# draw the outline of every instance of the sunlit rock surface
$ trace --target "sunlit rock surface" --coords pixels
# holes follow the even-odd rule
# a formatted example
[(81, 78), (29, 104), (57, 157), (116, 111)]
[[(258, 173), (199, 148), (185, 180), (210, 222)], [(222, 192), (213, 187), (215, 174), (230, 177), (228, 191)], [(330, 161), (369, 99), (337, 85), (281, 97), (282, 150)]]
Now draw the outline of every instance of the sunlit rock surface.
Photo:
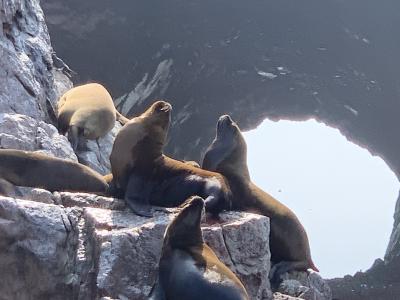
[[(140, 217), (124, 209), (124, 205), (121, 200), (86, 194), (60, 193), (52, 193), (32, 188), (32, 200), (44, 203), (0, 197), (0, 230), (2, 237), (0, 251), (0, 271), (10, 270), (0, 284), (0, 292), (7, 299), (28, 299), (28, 294), (36, 298), (69, 299), (92, 299), (105, 296), (113, 298), (146, 299), (155, 279), (165, 229), (175, 214), (159, 212), (151, 219)], [(221, 224), (208, 225), (203, 224), (205, 239), (216, 252), (238, 275), (243, 281), (253, 299), (271, 299), (271, 294), (268, 279), (270, 253), (268, 243), (269, 221), (266, 217), (251, 214), (230, 212), (221, 215)], [(24, 273), (23, 280), (19, 280), (18, 269)], [(64, 206), (51, 204), (52, 201)], [(41, 192), (43, 199), (38, 196)]]
[(0, 287), (0, 299), (74, 299), (74, 291), (77, 286), (76, 277), (76, 250), (78, 243), (78, 232), (76, 224), (68, 212), (60, 207), (53, 205), (9, 198), (0, 197), (0, 270), (1, 274)]
[(77, 158), (69, 142), (66, 137), (59, 134), (57, 129), (52, 125), (25, 115), (16, 114), (0, 113), (0, 147), (6, 149), (16, 149), (28, 151), (35, 151), (44, 153), (48, 155), (73, 161), (77, 161)]
[(46, 24), (42, 10), (39, 5), (39, 1), (33, 0), (0, 0), (0, 33), (0, 111), (3, 112), (24, 114), (35, 118), (39, 120), (49, 120), (54, 113), (53, 111), (57, 97), (54, 89), (53, 64), (52, 58), (53, 50), (51, 46)]
[(329, 286), (321, 277), (318, 273), (312, 272), (308, 274), (305, 272), (291, 272), (283, 275), (283, 280), (280, 285), (278, 289), (279, 292), (304, 299), (312, 299), (317, 300), (332, 299), (332, 294), (331, 290)]

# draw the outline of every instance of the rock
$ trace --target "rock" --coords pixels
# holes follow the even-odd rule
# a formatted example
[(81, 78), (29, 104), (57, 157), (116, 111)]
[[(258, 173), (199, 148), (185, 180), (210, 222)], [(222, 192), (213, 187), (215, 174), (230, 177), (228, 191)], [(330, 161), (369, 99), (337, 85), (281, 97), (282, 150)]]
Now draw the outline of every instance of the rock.
[(37, 151), (56, 157), (77, 161), (77, 157), (73, 151), (71, 146), (66, 137), (60, 135), (55, 127), (42, 121), (36, 120), (28, 116), (17, 114), (0, 113), (0, 147), (7, 149), (16, 149), (30, 151)]
[(114, 127), (104, 138), (99, 138), (98, 143), (93, 140), (89, 140), (86, 142), (86, 146), (88, 149), (88, 151), (78, 151), (76, 152), (80, 162), (90, 167), (95, 170), (101, 174), (105, 175), (111, 173), (111, 167), (109, 157), (111, 153), (114, 140), (118, 132), (122, 126), (119, 122), (116, 122)]
[(271, 299), (276, 300), (298, 300), (303, 298), (299, 298), (286, 295), (285, 295), (277, 292), (273, 294), (273, 298)]
[(244, 214), (239, 218), (236, 212), (227, 212), (221, 216), (222, 225), (218, 226), (209, 226), (203, 227), (203, 235), (207, 243), (217, 254), (221, 260), (237, 274), (247, 289), (252, 299), (265, 299), (271, 297), (270, 286), (268, 278), (265, 274), (269, 274), (270, 266), (269, 235), (269, 222), (262, 222), (264, 216), (249, 214)]
[(76, 259), (75, 252), (78, 242), (78, 237), (76, 224), (72, 222), (68, 213), (58, 206), (8, 198), (0, 197), (0, 268), (1, 276), (0, 285), (1, 299), (73, 299), (77, 285), (75, 269)]
[(52, 72), (53, 67), (52, 56), (53, 51), (42, 11), (37, 0), (0, 0), (0, 21), (2, 26), (0, 28), (0, 112), (17, 113), (27, 115), (39, 120), (50, 120), (53, 114), (52, 109), (55, 105), (57, 95), (54, 92), (54, 78)]
[(58, 197), (49, 191), (42, 189), (38, 188), (24, 187), (16, 187), (17, 191), (15, 196), (14, 197), (21, 199), (44, 203), (49, 204), (59, 204), (60, 202), (58, 199)]
[(112, 210), (123, 210), (126, 208), (125, 201), (120, 199), (105, 197), (97, 195), (84, 193), (79, 193), (61, 192), (59, 193), (55, 193), (60, 199), (60, 203), (65, 207), (93, 207)]
[(394, 259), (395, 257), (399, 257), (400, 255), (400, 193), (397, 201), (394, 214), (394, 223), (393, 228), (390, 239), (385, 255), (385, 259), (386, 261), (390, 261)]
[[(73, 88), (73, 84), (69, 78), (69, 77), (65, 75), (62, 71), (55, 69), (54, 68), (52, 72), (54, 79), (54, 88), (56, 103), (54, 104), (58, 103), (59, 98), (66, 92), (72, 88)], [(55, 106), (55, 110), (56, 112), (57, 105)]]
[(287, 273), (282, 276), (283, 281), (281, 283), (278, 289), (278, 292), (303, 299), (312, 300), (331, 300), (333, 295), (329, 286), (322, 278), (319, 274), (311, 270), (310, 273), (293, 271), (294, 272)]

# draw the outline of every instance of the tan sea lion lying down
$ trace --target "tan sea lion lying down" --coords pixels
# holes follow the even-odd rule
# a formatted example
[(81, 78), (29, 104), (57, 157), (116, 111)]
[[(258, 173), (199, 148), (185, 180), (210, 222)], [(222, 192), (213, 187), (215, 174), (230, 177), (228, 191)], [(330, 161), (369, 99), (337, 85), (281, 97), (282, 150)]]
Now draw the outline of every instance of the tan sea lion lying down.
[(85, 192), (106, 195), (108, 191), (108, 185), (101, 175), (88, 167), (78, 163), (58, 158), (56, 158), (40, 153), (9, 149), (0, 149), (0, 183), (2, 182), (0, 190), (6, 191), (10, 189), (7, 183), (18, 186), (42, 188), (52, 192), (57, 191)]
[(61, 134), (68, 133), (68, 137), (74, 150), (76, 150), (81, 136), (87, 139), (95, 140), (106, 135), (114, 126), (117, 118), (123, 124), (129, 121), (116, 110), (110, 94), (102, 85), (95, 83), (91, 83), (72, 88), (68, 91), (59, 99), (58, 106), (58, 128)]

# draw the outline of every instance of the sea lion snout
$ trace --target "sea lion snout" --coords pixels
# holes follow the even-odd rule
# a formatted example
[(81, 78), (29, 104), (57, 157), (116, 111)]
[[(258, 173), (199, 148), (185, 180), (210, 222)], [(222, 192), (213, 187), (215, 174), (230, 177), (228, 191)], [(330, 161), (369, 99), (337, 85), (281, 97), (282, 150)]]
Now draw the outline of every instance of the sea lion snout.
[(217, 126), (217, 132), (220, 132), (226, 129), (229, 129), (235, 123), (229, 115), (223, 115), (218, 119)]
[(189, 207), (192, 209), (204, 209), (204, 199), (202, 197), (198, 196), (191, 196), (193, 197), (189, 198)]
[(205, 203), (203, 198), (199, 196), (191, 196), (180, 206), (182, 209), (183, 210), (198, 211), (199, 210), (203, 211), (205, 206)]
[(169, 103), (165, 101), (161, 100), (157, 101), (153, 104), (153, 111), (155, 112), (159, 112), (168, 113), (172, 111), (172, 105)]
[(218, 121), (218, 125), (229, 125), (233, 123), (233, 122), (232, 118), (228, 115), (224, 115), (220, 116), (220, 117)]

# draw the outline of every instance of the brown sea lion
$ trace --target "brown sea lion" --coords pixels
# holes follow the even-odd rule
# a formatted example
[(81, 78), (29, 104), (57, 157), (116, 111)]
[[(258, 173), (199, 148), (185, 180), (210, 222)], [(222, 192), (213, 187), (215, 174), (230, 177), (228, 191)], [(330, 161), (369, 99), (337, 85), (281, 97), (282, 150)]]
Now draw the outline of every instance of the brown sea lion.
[(244, 138), (238, 126), (227, 114), (219, 118), (216, 131), (216, 137), (206, 152), (201, 166), (205, 169), (218, 172), (225, 176), (232, 190), (232, 208), (236, 210), (255, 212), (269, 217), (271, 224), (270, 240), (271, 256), (271, 260), (275, 264), (271, 271), (271, 278), (275, 281), (279, 279), (280, 275), (291, 270), (298, 270), (303, 271), (309, 268), (318, 271), (311, 258), (310, 248), (308, 238), (304, 228), (296, 216), (290, 209), (267, 193), (260, 189), (251, 181), (247, 164), (247, 146)]
[(187, 200), (182, 206), (182, 209), (169, 225), (166, 229), (159, 266), (157, 281), (150, 296), (150, 300), (173, 300), (182, 299), (201, 300), (205, 299), (210, 300), (248, 300), (249, 298), (244, 286), (231, 270), (222, 263), (211, 249), (204, 243), (201, 230), (200, 224), (204, 207), (204, 202), (201, 197), (195, 196)]
[(114, 126), (117, 118), (123, 124), (129, 121), (116, 110), (110, 94), (102, 85), (95, 83), (91, 83), (72, 88), (61, 97), (58, 102), (58, 127), (61, 134), (66, 134), (68, 131), (68, 137), (74, 150), (76, 150), (81, 136), (87, 139), (95, 140), (106, 135)]
[(115, 139), (110, 157), (113, 180), (113, 188), (124, 191), (124, 198), (133, 211), (140, 215), (147, 216), (152, 216), (150, 204), (165, 207), (175, 207), (179, 205), (192, 195), (198, 195), (206, 199), (206, 210), (212, 213), (219, 209), (216, 205), (229, 206), (229, 188), (226, 183), (224, 177), (217, 173), (204, 170), (181, 161), (175, 160), (164, 155), (163, 150), (166, 141), (170, 120), (172, 106), (164, 101), (157, 101), (141, 115), (132, 119), (122, 127)]
[[(44, 154), (12, 149), (0, 149), (0, 178), (3, 182), (7, 182), (17, 186), (21, 186), (41, 188), (48, 190), (52, 192), (59, 191), (84, 192), (105, 195), (108, 191), (108, 185), (102, 177), (102, 176), (88, 167), (78, 163), (58, 158), (55, 158)], [(2, 187), (7, 187), (3, 183)]]

